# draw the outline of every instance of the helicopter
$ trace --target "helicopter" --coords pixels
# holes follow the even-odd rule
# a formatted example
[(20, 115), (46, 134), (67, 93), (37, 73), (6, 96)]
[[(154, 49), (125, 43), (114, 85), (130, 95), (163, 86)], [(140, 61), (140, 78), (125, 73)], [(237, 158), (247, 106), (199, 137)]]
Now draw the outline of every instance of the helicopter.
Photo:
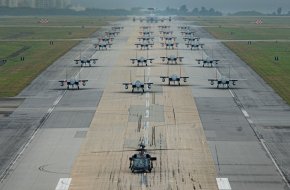
[(155, 161), (158, 159), (155, 157), (153, 157), (149, 154), (148, 154), (144, 144), (140, 144), (139, 146), (140, 148), (135, 151), (139, 151), (139, 153), (135, 154), (130, 157), (129, 156), (130, 163), (129, 168), (131, 169), (132, 173), (151, 173), (151, 172), (153, 168), (153, 161)]

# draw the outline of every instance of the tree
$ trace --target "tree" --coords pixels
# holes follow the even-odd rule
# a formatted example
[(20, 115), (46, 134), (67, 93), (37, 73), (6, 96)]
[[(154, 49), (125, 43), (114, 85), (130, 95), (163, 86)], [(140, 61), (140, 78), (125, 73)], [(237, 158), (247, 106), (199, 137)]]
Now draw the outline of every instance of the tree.
[(187, 9), (186, 5), (182, 5), (179, 9), (180, 16), (181, 15), (186, 15), (188, 13), (188, 9)]
[(280, 6), (277, 10), (277, 15), (281, 15), (282, 11), (282, 8)]

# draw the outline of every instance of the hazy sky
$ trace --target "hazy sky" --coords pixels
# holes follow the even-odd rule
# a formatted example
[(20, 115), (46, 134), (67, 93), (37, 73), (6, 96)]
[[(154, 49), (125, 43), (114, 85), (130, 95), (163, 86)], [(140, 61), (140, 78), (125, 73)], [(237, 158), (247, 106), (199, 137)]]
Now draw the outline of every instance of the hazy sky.
[(203, 6), (207, 8), (213, 8), (220, 11), (225, 12), (233, 12), (243, 10), (255, 10), (270, 13), (277, 10), (278, 7), (282, 7), (282, 11), (286, 12), (290, 11), (290, 0), (72, 0), (73, 2), (77, 2), (78, 4), (88, 6), (86, 7), (108, 8), (106, 9), (123, 8), (129, 9), (132, 7), (139, 7), (137, 6), (146, 7), (153, 7), (163, 9), (168, 6), (173, 7), (179, 7), (185, 3), (189, 9), (195, 8), (199, 8)]

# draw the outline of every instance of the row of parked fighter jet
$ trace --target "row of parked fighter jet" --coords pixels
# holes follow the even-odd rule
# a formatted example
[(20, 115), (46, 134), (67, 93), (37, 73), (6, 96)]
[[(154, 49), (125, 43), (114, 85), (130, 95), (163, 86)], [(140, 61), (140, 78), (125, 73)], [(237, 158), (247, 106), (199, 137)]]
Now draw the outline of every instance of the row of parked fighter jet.
[[(195, 31), (191, 27), (187, 26), (180, 26), (179, 28), (183, 37), (186, 46), (191, 48), (191, 50), (195, 48), (196, 49), (203, 48), (204, 44), (199, 42), (200, 38), (195, 35)], [(175, 42), (177, 37), (173, 35), (173, 31), (171, 30), (169, 25), (161, 25), (157, 27), (159, 27), (160, 39), (162, 40), (161, 45), (166, 49), (173, 49), (179, 44)], [(113, 39), (119, 34), (123, 27), (119, 26), (113, 26), (111, 30), (106, 32), (104, 36), (99, 37), (98, 43), (94, 44), (95, 48), (98, 48), (98, 50), (107, 50), (107, 47), (111, 47)], [(140, 45), (141, 49), (145, 49), (149, 50), (149, 45), (151, 48), (154, 44), (154, 40), (153, 31), (151, 31), (151, 26), (142, 26), (138, 39), (139, 43), (135, 43), (137, 49)], [(230, 82), (235, 85), (238, 80), (245, 80), (243, 79), (233, 79), (222, 75), (213, 79), (208, 79), (213, 86), (216, 81), (218, 89), (221, 86), (229, 88)], [(181, 78), (185, 83), (189, 77), (181, 76), (181, 68), (179, 75), (175, 74), (166, 76), (160, 76), (160, 77), (164, 83), (167, 78), (168, 80), (168, 84), (171, 85), (172, 83), (180, 85)], [(60, 80), (61, 86), (67, 85), (67, 89), (77, 87), (78, 90), (81, 83), (84, 87), (89, 80), (82, 80), (73, 78), (69, 80)], [(162, 56), (160, 57), (162, 61), (168, 64), (176, 64), (182, 61), (184, 57), (179, 56), (177, 51), (177, 55), (174, 54), (168, 55), (166, 50), (166, 56)], [(132, 87), (132, 93), (135, 89), (139, 90), (141, 88), (144, 93), (144, 86), (147, 85), (150, 90), (152, 83), (145, 82), (145, 75), (144, 77), (144, 82), (139, 81), (129, 82), (124, 83), (126, 90), (130, 84)], [(147, 53), (147, 58), (143, 57), (137, 57), (137, 50), (136, 52), (136, 57), (130, 59), (133, 64), (137, 62), (137, 65), (144, 65), (148, 66), (149, 62), (152, 63), (154, 58), (148, 58), (148, 50)], [(80, 58), (74, 60), (76, 64), (80, 63), (81, 67), (86, 66), (91, 67), (91, 63), (96, 64), (97, 58), (83, 59), (80, 55)], [(213, 67), (213, 64), (217, 64), (220, 60), (210, 58), (208, 57), (196, 60), (198, 64), (204, 64), (201, 66), (208, 66)]]
[[(98, 48), (98, 50), (107, 50), (108, 47), (111, 47), (113, 39), (118, 35), (123, 28), (122, 26), (112, 26), (110, 30), (105, 32), (103, 36), (101, 36), (98, 38), (98, 42), (93, 45), (95, 46), (93, 47)], [(85, 86), (88, 81), (88, 80), (79, 79), (75, 77), (73, 77), (70, 79), (59, 80), (61, 86), (62, 86), (66, 85), (67, 89), (72, 89), (76, 87), (79, 91), (80, 87), (80, 84), (82, 84), (82, 86)], [(76, 64), (80, 64), (81, 66), (82, 67), (87, 66), (91, 67), (93, 65), (91, 64), (96, 64), (97, 58), (88, 58), (90, 59), (84, 58), (80, 55), (80, 57), (79, 58), (74, 60)]]
[[(195, 49), (203, 49), (204, 44), (199, 42), (200, 38), (201, 37), (195, 36), (195, 31), (191, 27), (187, 26), (180, 26), (181, 33), (185, 41), (185, 45), (192, 50)], [(160, 37), (162, 41), (161, 44), (166, 49), (173, 49), (179, 45), (176, 41), (177, 37), (173, 35), (173, 31), (171, 30), (169, 25), (160, 25), (159, 28)], [(149, 46), (153, 48), (154, 42), (153, 30), (151, 32), (151, 26), (141, 26), (140, 36), (138, 38), (139, 42), (135, 44), (137, 48), (145, 49), (149, 50)], [(208, 80), (212, 86), (216, 81), (218, 89), (221, 86), (229, 88), (231, 82), (234, 86), (238, 80), (245, 80), (243, 79), (235, 79), (221, 75), (221, 76), (214, 78), (208, 79)], [(168, 84), (171, 85), (172, 83), (180, 85), (182, 78), (185, 83), (189, 77), (181, 75), (181, 68), (179, 75), (175, 74), (169, 75), (168, 71), (168, 76), (160, 76), (160, 77), (164, 83), (167, 78), (168, 80)], [(145, 73), (144, 76), (144, 83), (138, 80), (133, 82), (126, 82), (122, 84), (125, 85), (126, 90), (130, 84), (132, 87), (132, 93), (136, 89), (142, 89), (143, 93), (145, 90), (145, 86), (147, 85), (149, 90), (153, 83), (145, 82)], [(208, 66), (212, 68), (214, 64), (218, 64), (220, 60), (211, 58), (207, 56), (205, 58), (197, 59), (196, 60), (198, 64), (202, 64), (203, 67)], [(147, 58), (143, 57), (137, 57), (137, 50), (136, 53), (136, 58), (129, 59), (132, 61), (132, 64), (137, 63), (138, 66), (143, 65), (148, 66), (149, 62), (152, 63), (154, 58), (148, 58), (148, 50), (147, 53)], [(184, 57), (178, 56), (178, 50), (176, 55), (168, 55), (166, 50), (166, 56), (160, 57), (163, 62), (167, 61), (167, 64), (181, 62)]]
[[(155, 58), (149, 58), (148, 56), (149, 46), (153, 47), (154, 43), (154, 35), (153, 37), (154, 32), (151, 30), (151, 26), (141, 26), (140, 29), (140, 36), (137, 38), (139, 42), (135, 43), (136, 47), (141, 47), (141, 50), (147, 49), (147, 58), (146, 58), (142, 56), (138, 57), (137, 54), (138, 51), (136, 51), (136, 57), (130, 59), (132, 63), (133, 64), (137, 63), (138, 66), (143, 65), (148, 66), (149, 62), (152, 63), (154, 59)], [(159, 27), (158, 25), (161, 41), (162, 39), (161, 45), (167, 49), (175, 49), (173, 48), (177, 46), (176, 40), (176, 36), (173, 36), (173, 31), (171, 30), (169, 25), (160, 25)], [(145, 91), (145, 87), (146, 85), (148, 89), (151, 89), (151, 85), (153, 85), (153, 83), (149, 81), (147, 83), (145, 80), (145, 72), (144, 75), (144, 83), (139, 80), (134, 81), (130, 82), (124, 82), (125, 89), (128, 89), (130, 85), (131, 87), (132, 85), (132, 92), (141, 90), (143, 92)], [(185, 83), (189, 77), (185, 76), (181, 76), (181, 68), (180, 70), (180, 74), (179, 75), (175, 74), (164, 76), (160, 76), (160, 77), (164, 83), (165, 82), (167, 78), (169, 86), (170, 85), (172, 84), (176, 84), (180, 85), (182, 79)], [(182, 61), (183, 57), (178, 56), (174, 55), (169, 55), (164, 56), (159, 58), (161, 58), (163, 62), (167, 61), (167, 64), (172, 63), (178, 64), (177, 63), (178, 61)]]

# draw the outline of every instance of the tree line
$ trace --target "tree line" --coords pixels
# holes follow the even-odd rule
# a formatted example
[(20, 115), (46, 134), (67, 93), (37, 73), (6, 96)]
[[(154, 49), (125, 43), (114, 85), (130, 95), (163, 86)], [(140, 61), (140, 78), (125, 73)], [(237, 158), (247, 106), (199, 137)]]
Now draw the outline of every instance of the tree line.
[[(66, 15), (89, 16), (121, 16), (140, 15), (144, 15), (147, 13), (143, 11), (143, 8), (139, 7), (133, 8), (129, 10), (123, 9), (106, 9), (88, 8), (84, 10), (78, 11), (71, 9), (46, 9), (34, 8), (22, 7), (14, 8), (4, 7), (0, 7), (0, 15), (12, 15), (16, 16), (29, 15)], [(159, 10), (155, 11), (156, 14), (161, 15), (167, 15), (188, 16), (218, 16), (222, 15), (222, 13), (213, 9), (213, 8), (208, 9), (204, 7), (194, 9), (190, 10), (184, 5), (180, 6), (182, 7), (176, 8), (172, 8), (168, 7), (164, 10)]]

